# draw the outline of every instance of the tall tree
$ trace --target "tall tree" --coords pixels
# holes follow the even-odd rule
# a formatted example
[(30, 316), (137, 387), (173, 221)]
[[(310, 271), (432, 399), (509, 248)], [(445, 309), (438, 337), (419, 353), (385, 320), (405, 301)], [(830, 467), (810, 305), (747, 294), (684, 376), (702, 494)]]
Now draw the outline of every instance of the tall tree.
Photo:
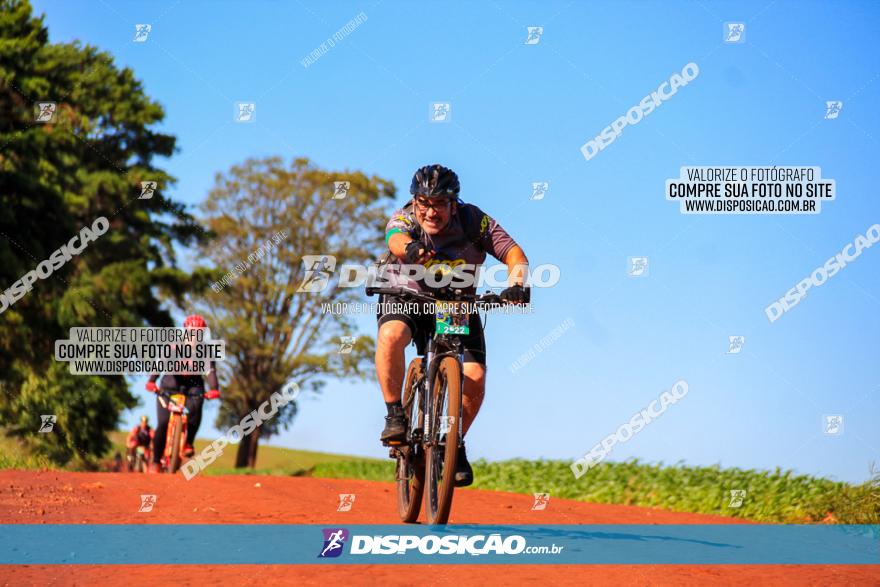
[[(164, 195), (174, 179), (152, 163), (156, 156), (169, 157), (175, 152), (175, 138), (150, 129), (165, 117), (161, 106), (148, 98), (130, 68), (118, 69), (109, 54), (79, 43), (50, 44), (43, 17), (35, 18), (27, 0), (0, 0), (0, 291), (6, 290), (98, 217), (107, 217), (110, 229), (89, 246), (0, 312), (0, 420), (7, 433), (26, 437), (60, 463), (78, 455), (89, 461), (110, 447), (106, 432), (117, 427), (121, 410), (136, 405), (123, 377), (74, 376), (54, 360), (54, 340), (66, 337), (72, 326), (171, 326), (170, 314), (160, 304), (161, 293), (179, 298), (205, 276), (188, 275), (176, 267), (174, 243), (195, 243), (203, 232), (183, 206)], [(55, 414), (58, 420), (52, 434), (37, 434), (43, 414)], [(139, 199), (142, 181), (157, 182), (153, 198)]]
[[(279, 157), (251, 159), (219, 176), (203, 207), (204, 221), (217, 237), (203, 245), (203, 254), (226, 276), (198, 301), (209, 312), (213, 336), (226, 340), (227, 361), (222, 366), (230, 383), (224, 395), (217, 424), (233, 426), (291, 380), (304, 389), (318, 390), (333, 377), (365, 376), (374, 351), (371, 337), (361, 336), (341, 347), (342, 336), (354, 336), (353, 318), (350, 314), (322, 312), (322, 303), (355, 301), (363, 296), (360, 288), (338, 288), (338, 273), (331, 276), (324, 291), (308, 293), (299, 291), (305, 277), (303, 255), (333, 255), (338, 266), (347, 263), (370, 263), (380, 252), (388, 204), (396, 194), (392, 182), (358, 172), (321, 170), (302, 157), (285, 166)], [(258, 442), (287, 427), (297, 411), (293, 402), (239, 443), (236, 467), (255, 466)], [(345, 181), (345, 189), (337, 190), (335, 183)]]

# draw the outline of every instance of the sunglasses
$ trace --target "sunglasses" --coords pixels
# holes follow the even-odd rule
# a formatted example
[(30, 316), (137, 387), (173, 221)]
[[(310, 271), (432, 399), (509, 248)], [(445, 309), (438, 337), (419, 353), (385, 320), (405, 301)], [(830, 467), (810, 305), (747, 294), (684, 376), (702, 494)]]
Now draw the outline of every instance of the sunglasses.
[(448, 210), (451, 204), (452, 200), (447, 198), (420, 199), (418, 198), (413, 201), (420, 211), (424, 212), (430, 209), (436, 212)]

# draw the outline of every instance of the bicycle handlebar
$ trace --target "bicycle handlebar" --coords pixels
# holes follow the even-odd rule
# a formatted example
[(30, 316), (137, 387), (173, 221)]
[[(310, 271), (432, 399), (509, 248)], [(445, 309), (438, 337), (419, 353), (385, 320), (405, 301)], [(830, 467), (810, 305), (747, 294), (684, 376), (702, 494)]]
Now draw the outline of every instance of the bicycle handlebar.
[(417, 300), (430, 303), (438, 301), (461, 301), (470, 302), (484, 306), (501, 306), (506, 304), (498, 294), (488, 291), (483, 294), (466, 294), (461, 292), (461, 290), (455, 290), (450, 294), (438, 296), (430, 293), (420, 292), (405, 288), (399, 287), (366, 287), (366, 295), (371, 296), (377, 294), (398, 296)]
[(162, 390), (161, 389), (155, 392), (154, 392), (157, 396), (161, 396), (170, 398), (171, 395), (184, 395), (188, 397), (205, 397), (206, 393), (207, 392), (203, 392), (197, 395), (193, 394), (182, 393), (178, 391), (174, 391)]
[[(169, 409), (169, 403), (165, 401), (166, 397), (169, 401), (172, 395), (184, 395), (190, 398), (189, 394), (183, 394), (166, 390), (159, 389), (158, 391), (154, 392), (163, 408)], [(201, 397), (205, 399), (206, 395), (204, 392), (198, 396), (192, 396), (195, 397)]]

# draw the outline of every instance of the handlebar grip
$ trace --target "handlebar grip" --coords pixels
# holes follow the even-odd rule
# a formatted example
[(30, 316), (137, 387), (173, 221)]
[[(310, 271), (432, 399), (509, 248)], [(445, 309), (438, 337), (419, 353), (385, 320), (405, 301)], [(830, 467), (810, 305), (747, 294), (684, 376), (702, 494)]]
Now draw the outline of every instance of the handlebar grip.
[(389, 295), (398, 295), (402, 292), (397, 288), (368, 287), (366, 289), (366, 295), (371, 296), (376, 294)]
[(497, 294), (484, 294), (480, 296), (480, 301), (486, 304), (500, 306), (505, 304), (501, 297)]

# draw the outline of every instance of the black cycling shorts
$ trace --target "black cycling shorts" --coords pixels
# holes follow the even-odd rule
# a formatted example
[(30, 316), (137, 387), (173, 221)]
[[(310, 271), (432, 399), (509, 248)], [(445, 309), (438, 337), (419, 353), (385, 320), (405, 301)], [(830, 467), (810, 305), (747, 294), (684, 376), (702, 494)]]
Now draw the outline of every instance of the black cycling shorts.
[[(428, 338), (432, 336), (435, 330), (435, 318), (430, 304), (410, 301), (398, 296), (380, 295), (377, 316), (378, 326), (393, 320), (404, 322), (409, 328), (419, 354), (424, 355)], [(482, 365), (486, 365), (486, 347), (482, 323), (478, 312), (470, 315), (468, 335), (459, 336), (464, 350), (464, 362), (478, 363)]]

